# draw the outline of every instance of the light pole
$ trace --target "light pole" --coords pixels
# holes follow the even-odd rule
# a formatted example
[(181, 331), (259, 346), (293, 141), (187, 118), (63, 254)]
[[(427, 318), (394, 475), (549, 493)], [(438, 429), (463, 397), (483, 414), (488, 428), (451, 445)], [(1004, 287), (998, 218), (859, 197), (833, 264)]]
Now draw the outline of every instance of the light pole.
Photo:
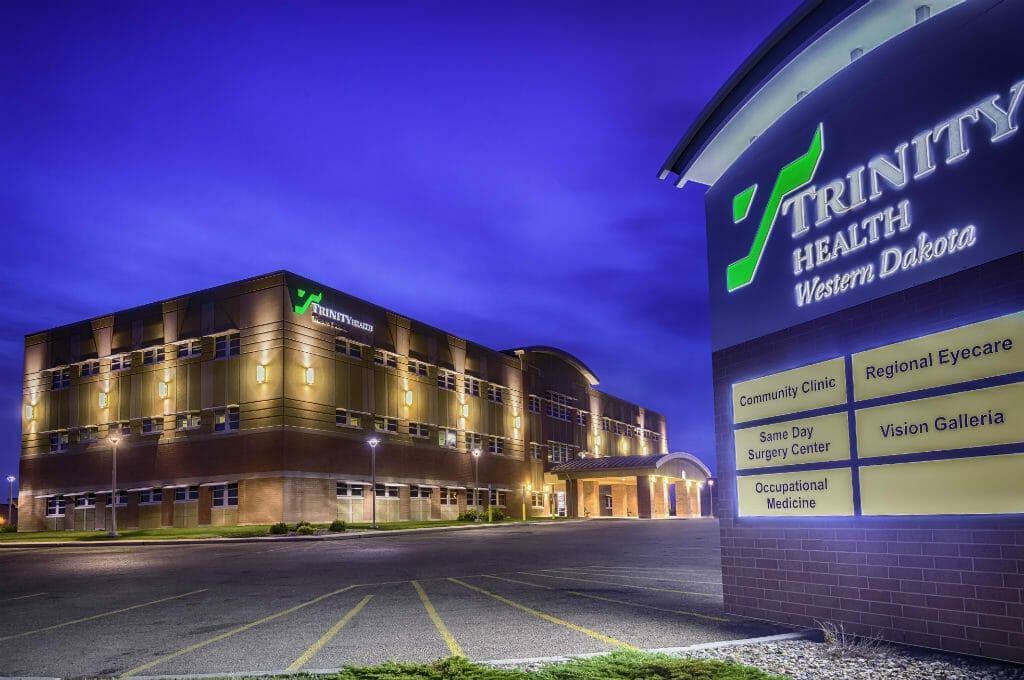
[(710, 518), (714, 518), (714, 508), (713, 504), (714, 498), (713, 491), (714, 483), (715, 483), (713, 479), (708, 479), (709, 491), (709, 498)]
[(376, 448), (380, 443), (380, 439), (373, 437), (367, 441), (371, 449), (371, 483), (372, 505), (372, 518), (371, 529), (377, 529), (376, 520), (376, 484), (375, 461), (375, 452)]
[(13, 484), (16, 479), (15, 475), (8, 475), (6, 478), (10, 486), (9, 491), (8, 514), (7, 518), (8, 524), (13, 524), (13, 509), (14, 505), (13, 498)]
[(479, 505), (479, 458), (481, 454), (481, 450), (478, 448), (473, 448), (472, 453), (474, 458), (475, 470), (474, 497), (474, 505), (476, 509), (476, 515), (475, 522), (479, 523), (481, 521)]
[(116, 434), (109, 437), (112, 447), (113, 454), (112, 457), (112, 478), (110, 499), (111, 511), (111, 528), (107, 535), (110, 537), (118, 537), (116, 519), (116, 488), (117, 484), (116, 477), (117, 446), (120, 441), (120, 437)]

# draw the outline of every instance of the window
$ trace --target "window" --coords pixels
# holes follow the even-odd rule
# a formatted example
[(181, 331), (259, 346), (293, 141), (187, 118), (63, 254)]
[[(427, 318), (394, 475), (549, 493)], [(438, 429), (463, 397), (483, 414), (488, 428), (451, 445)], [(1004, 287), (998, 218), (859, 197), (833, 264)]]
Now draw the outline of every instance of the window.
[(488, 453), (495, 454), (504, 454), (504, 438), (493, 436), (488, 436)]
[(382, 497), (399, 498), (399, 486), (394, 486), (381, 484), (377, 484), (375, 490), (375, 495), (378, 497)]
[(154, 489), (147, 489), (139, 492), (139, 504), (153, 504), (162, 502), (162, 489), (158, 488)]
[(587, 412), (583, 411), (578, 411), (577, 416), (577, 424), (583, 426), (587, 426)]
[(94, 426), (80, 428), (78, 431), (78, 439), (79, 443), (88, 443), (95, 442), (98, 437), (98, 427)]
[(197, 356), (201, 355), (201, 340), (197, 339), (192, 339), (177, 345), (176, 350), (177, 358), (186, 358), (192, 356)]
[(491, 490), (490, 495), (490, 505), (501, 506), (507, 506), (507, 492), (499, 490)]
[(429, 436), (428, 425), (424, 423), (409, 423), (409, 435), (416, 437), (421, 437), (425, 438)]
[(363, 497), (363, 486), (358, 484), (352, 484), (345, 482), (337, 482), (336, 487), (336, 495), (339, 497)]
[(159, 434), (163, 432), (163, 418), (161, 417), (142, 418), (142, 434), (145, 435)]
[(483, 503), (483, 498), (487, 489), (476, 489), (478, 490), (469, 489), (467, 492), (467, 506), (481, 506)]
[(337, 355), (347, 356), (358, 359), (362, 358), (362, 345), (348, 340), (344, 338), (336, 338), (335, 349)]
[(548, 458), (551, 463), (563, 463), (569, 461), (571, 457), (570, 445), (559, 442), (550, 441), (548, 444), (549, 453)]
[(528, 399), (528, 408), (529, 412), (534, 413), (541, 413), (541, 401), (539, 397), (532, 395), (530, 395)]
[(397, 368), (397, 357), (395, 354), (379, 349), (374, 349), (374, 364), (385, 366), (392, 368)]
[(659, 442), (660, 440), (660, 434), (658, 433), (652, 432), (650, 435), (651, 440), (655, 442)]
[(414, 485), (410, 487), (410, 498), (418, 498), (429, 499), (432, 495), (433, 489), (429, 487), (423, 487)]
[(212, 503), (213, 507), (238, 507), (238, 483), (232, 483), (232, 484), (212, 486), (213, 498)]
[(159, 347), (148, 349), (143, 351), (143, 364), (146, 365), (163, 362), (165, 359), (165, 351), (163, 347)]
[(488, 385), (486, 394), (487, 400), (495, 403), (502, 404), (504, 403), (504, 388), (498, 385)]
[(80, 365), (80, 376), (83, 377), (98, 375), (99, 371), (99, 361), (88, 361)]
[(375, 429), (378, 431), (396, 433), (398, 432), (398, 421), (394, 418), (375, 418)]
[(469, 432), (465, 432), (465, 441), (467, 450), (471, 452), (474, 449), (482, 447), (482, 435), (477, 433)]
[(464, 392), (468, 395), (480, 397), (480, 380), (465, 375), (464, 380)]
[(64, 430), (50, 433), (50, 452), (58, 452), (68, 450), (69, 436), (68, 431)]
[(553, 418), (565, 421), (571, 421), (571, 409), (569, 405), (570, 397), (553, 391), (548, 391), (548, 403), (546, 409), (546, 415)]
[(531, 495), (531, 503), (532, 507), (537, 508), (544, 508), (543, 493), (534, 491)]
[(447, 448), (457, 448), (457, 431), (450, 429), (440, 428), (438, 431), (438, 445)]
[(227, 407), (229, 408), (219, 409), (214, 412), (214, 428), (215, 432), (237, 431), (239, 428), (239, 411), (238, 407)]
[(47, 499), (46, 515), (49, 517), (57, 517), (65, 515), (65, 510), (66, 498), (57, 496), (59, 497), (51, 497)]
[(115, 493), (115, 506), (126, 506), (128, 503), (128, 495), (126, 491), (120, 490)]
[(67, 368), (62, 368), (51, 371), (50, 378), (51, 389), (56, 390), (63, 389), (69, 387), (70, 381), (70, 370)]
[(458, 505), (458, 501), (457, 490), (453, 488), (444, 488), (440, 490), (440, 505), (449, 505), (454, 506)]
[(132, 357), (130, 353), (111, 357), (111, 371), (117, 371), (130, 369), (132, 365)]
[(131, 426), (129, 421), (124, 421), (118, 422), (109, 423), (107, 427), (107, 436), (115, 435), (119, 435), (123, 437), (127, 437), (131, 435)]
[(361, 428), (361, 414), (343, 409), (336, 409), (336, 425), (341, 426), (355, 428)]
[(96, 503), (95, 494), (89, 493), (76, 497), (75, 502), (75, 508), (95, 508)]
[(175, 428), (179, 431), (194, 430), (199, 428), (201, 424), (201, 418), (199, 413), (184, 413), (176, 415)]
[(428, 376), (428, 365), (415, 359), (408, 359), (408, 373), (424, 376)]
[(604, 431), (609, 431), (610, 429), (610, 420), (607, 418), (602, 418), (601, 421), (601, 429)]
[(531, 458), (535, 460), (543, 460), (542, 446), (538, 443), (530, 442), (530, 450)]
[(624, 424), (618, 421), (612, 421), (612, 430), (614, 434), (619, 434), (619, 435), (623, 434), (624, 428)]
[(199, 497), (199, 486), (191, 486), (189, 487), (180, 487), (175, 489), (175, 502), (184, 502), (197, 501)]
[(439, 388), (451, 391), (455, 391), (455, 374), (450, 371), (442, 369), (438, 371), (437, 378), (437, 383)]
[(240, 334), (236, 332), (218, 336), (215, 339), (215, 358), (221, 358), (233, 356), (238, 356), (240, 353)]

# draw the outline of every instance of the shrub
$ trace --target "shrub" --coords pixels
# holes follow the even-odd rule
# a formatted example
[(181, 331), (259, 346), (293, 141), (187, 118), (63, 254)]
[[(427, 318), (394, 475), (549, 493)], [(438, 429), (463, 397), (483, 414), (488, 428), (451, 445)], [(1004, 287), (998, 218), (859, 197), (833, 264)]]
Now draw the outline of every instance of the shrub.
[(468, 509), (459, 515), (457, 519), (460, 521), (475, 521), (477, 518), (477, 511), (473, 509)]
[(333, 532), (344, 532), (346, 529), (346, 524), (344, 521), (336, 519), (337, 520), (332, 521), (328, 529)]
[(285, 522), (280, 522), (270, 526), (270, 533), (275, 535), (286, 534), (288, 531), (288, 526)]
[(299, 535), (313, 535), (316, 533), (316, 529), (312, 525), (308, 523), (303, 523), (296, 527), (296, 533)]
[(310, 522), (306, 521), (300, 521), (294, 526), (294, 531), (298, 532), (300, 528), (304, 527), (305, 526), (312, 526)]
[(505, 519), (505, 515), (502, 509), (493, 506), (490, 510), (491, 521), (501, 521)]

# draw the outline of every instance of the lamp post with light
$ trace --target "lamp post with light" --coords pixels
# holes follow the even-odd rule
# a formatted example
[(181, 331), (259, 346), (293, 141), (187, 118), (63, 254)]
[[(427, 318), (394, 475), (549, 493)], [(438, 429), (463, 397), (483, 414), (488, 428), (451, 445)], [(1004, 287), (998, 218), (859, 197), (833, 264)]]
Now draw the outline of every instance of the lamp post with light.
[(117, 480), (116, 473), (117, 447), (120, 441), (120, 436), (115, 434), (109, 437), (112, 447), (112, 478), (110, 499), (111, 511), (111, 528), (107, 535), (110, 537), (118, 537), (116, 518), (116, 494)]
[(9, 475), (5, 478), (9, 483), (9, 491), (8, 514), (7, 520), (9, 524), (13, 524), (13, 510), (14, 506), (13, 497), (13, 484), (16, 479), (15, 475)]
[(522, 518), (524, 522), (526, 519), (526, 495), (528, 491), (532, 491), (532, 484), (527, 484), (523, 486), (522, 505)]
[(713, 479), (708, 479), (709, 491), (709, 497), (710, 517), (714, 519), (714, 508), (713, 504), (714, 498), (713, 491), (714, 483), (715, 483)]
[(474, 490), (474, 505), (476, 509), (476, 515), (475, 522), (479, 523), (481, 520), (479, 507), (479, 458), (481, 454), (481, 450), (479, 448), (475, 448), (471, 451), (474, 458), (475, 475)]
[(377, 529), (376, 520), (376, 484), (375, 461), (375, 452), (376, 448), (380, 443), (380, 439), (373, 437), (367, 441), (371, 449), (371, 483), (372, 505), (372, 516), (371, 529)]

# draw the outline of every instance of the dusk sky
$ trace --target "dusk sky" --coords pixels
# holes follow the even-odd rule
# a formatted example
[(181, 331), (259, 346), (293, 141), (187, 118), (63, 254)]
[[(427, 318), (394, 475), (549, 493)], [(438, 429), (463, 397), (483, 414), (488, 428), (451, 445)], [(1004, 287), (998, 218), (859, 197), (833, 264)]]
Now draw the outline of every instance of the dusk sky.
[(660, 165), (711, 97), (754, 48), (799, 4), (798, 0), (457, 2), (6, 2), (0, 33), (0, 211), (4, 239), (0, 275), (0, 474), (18, 473), (24, 334), (284, 268), (497, 350), (543, 343), (578, 355), (602, 380), (599, 388), (667, 415), (671, 451), (688, 451), (713, 465), (714, 445), (702, 187), (677, 188), (656, 178)]

